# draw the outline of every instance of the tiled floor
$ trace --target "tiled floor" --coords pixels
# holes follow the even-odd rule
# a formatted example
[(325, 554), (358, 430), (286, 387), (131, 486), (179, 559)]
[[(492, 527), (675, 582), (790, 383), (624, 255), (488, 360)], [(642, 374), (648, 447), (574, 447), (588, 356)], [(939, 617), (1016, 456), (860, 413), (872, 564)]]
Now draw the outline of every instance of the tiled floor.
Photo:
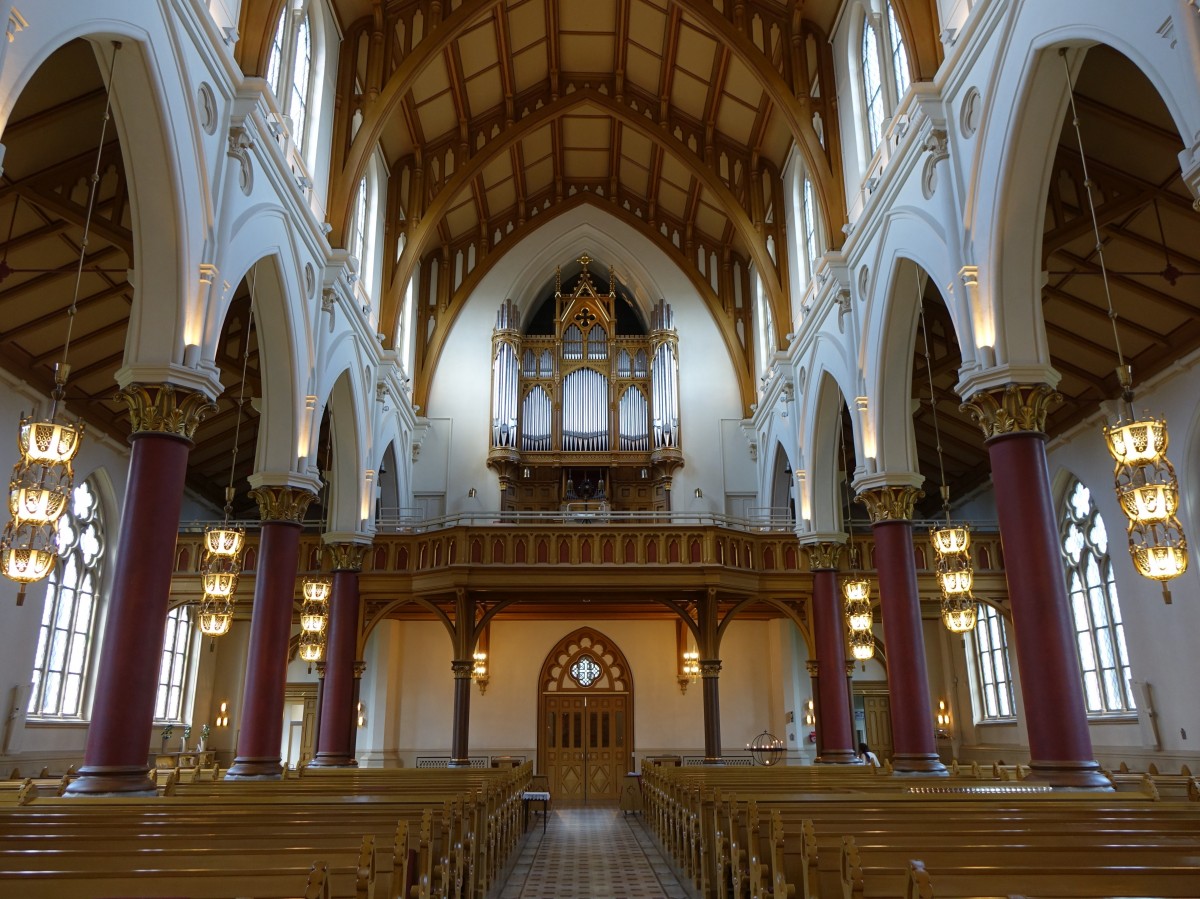
[(688, 899), (689, 893), (679, 882), (651, 836), (636, 815), (627, 816), (615, 808), (588, 808), (552, 809), (544, 837), (540, 821), (531, 828), (524, 847), (499, 895), (499, 899)]

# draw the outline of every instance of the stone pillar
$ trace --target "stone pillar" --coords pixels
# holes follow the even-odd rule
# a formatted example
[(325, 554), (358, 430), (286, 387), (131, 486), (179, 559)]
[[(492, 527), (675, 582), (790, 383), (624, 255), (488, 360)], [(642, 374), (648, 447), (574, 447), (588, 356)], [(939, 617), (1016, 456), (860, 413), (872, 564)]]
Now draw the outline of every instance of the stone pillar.
[(359, 543), (331, 543), (326, 546), (331, 561), (332, 583), (325, 656), (325, 675), (317, 750), (311, 764), (318, 767), (350, 767), (358, 765), (353, 754), (355, 666), (360, 628), (359, 601), (359, 574), (368, 545)]
[(281, 779), (282, 771), (280, 758), (287, 670), (299, 552), (299, 541), (304, 515), (315, 494), (308, 490), (287, 486), (264, 486), (251, 491), (250, 495), (258, 502), (262, 521), (241, 716), (242, 724), (234, 763), (225, 775), (226, 779), (261, 780)]
[(120, 392), (131, 413), (131, 455), (112, 580), (83, 765), (66, 792), (72, 796), (155, 794), (157, 785), (148, 777), (148, 760), (158, 680), (188, 456), (196, 426), (216, 406), (206, 395), (168, 384), (152, 385), (131, 384)]
[(722, 666), (720, 659), (708, 659), (699, 661), (702, 680), (705, 752), (704, 765), (723, 765), (720, 725), (719, 689), (719, 677)]
[(893, 766), (895, 773), (948, 774), (937, 753), (934, 722), (930, 700), (920, 603), (914, 559), (912, 518), (914, 503), (925, 494), (914, 486), (884, 486), (859, 492), (858, 499), (868, 508), (875, 542), (875, 559), (881, 603), (881, 617), (887, 640), (887, 670), (893, 745)]
[(816, 762), (828, 764), (857, 764), (850, 711), (850, 696), (845, 675), (846, 657), (846, 638), (839, 592), (837, 567), (843, 543), (823, 542), (807, 545), (813, 578), (812, 614), (817, 662), (817, 689), (814, 702), (820, 746)]
[(448, 767), (469, 767), (469, 721), (472, 678), (474, 663), (473, 659), (456, 659), (451, 661), (454, 680), (454, 701), (451, 758)]
[(1048, 385), (1010, 385), (977, 391), (961, 407), (981, 426), (988, 448), (1004, 557), (1031, 758), (1031, 779), (1066, 788), (1105, 790), (1111, 788), (1093, 755), (1068, 595), (1045, 450), (1044, 424), (1048, 407), (1062, 398)]

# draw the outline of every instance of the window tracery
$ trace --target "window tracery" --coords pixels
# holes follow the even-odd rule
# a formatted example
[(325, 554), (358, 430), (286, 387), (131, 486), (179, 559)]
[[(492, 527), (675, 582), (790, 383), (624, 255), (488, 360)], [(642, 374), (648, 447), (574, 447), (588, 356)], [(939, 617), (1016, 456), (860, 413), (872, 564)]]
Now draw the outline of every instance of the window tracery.
[(1133, 711), (1136, 707), (1133, 694), (1131, 673), (1120, 606), (1108, 550), (1108, 537), (1104, 523), (1087, 487), (1076, 479), (1069, 488), (1060, 523), (1063, 557), (1087, 709), (1090, 714)]
[(975, 651), (974, 656), (976, 671), (976, 713), (979, 720), (1000, 719), (1011, 719), (1015, 717), (1015, 705), (1011, 679), (1010, 664), (1005, 623), (1001, 614), (991, 605), (980, 603), (978, 622), (972, 636)]
[(93, 637), (98, 609), (98, 595), (105, 559), (105, 531), (100, 498), (90, 477), (74, 489), (70, 505), (56, 525), (60, 559), (49, 579), (31, 679), (32, 685), (27, 712), (30, 718), (51, 719), (78, 719), (85, 716), (84, 704), (90, 658), (95, 650)]

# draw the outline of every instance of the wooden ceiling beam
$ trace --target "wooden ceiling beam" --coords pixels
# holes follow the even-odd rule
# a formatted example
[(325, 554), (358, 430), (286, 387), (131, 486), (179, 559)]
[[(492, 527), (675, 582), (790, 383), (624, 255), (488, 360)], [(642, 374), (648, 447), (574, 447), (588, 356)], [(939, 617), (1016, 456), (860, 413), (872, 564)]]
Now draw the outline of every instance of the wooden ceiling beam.
[[(1043, 288), (1043, 294), (1053, 297), (1066, 303), (1075, 309), (1088, 314), (1095, 318), (1102, 319), (1108, 322), (1108, 315), (1107, 311), (1084, 300), (1055, 285), (1048, 285)], [(1161, 333), (1132, 320), (1119, 317), (1118, 326), (1139, 335), (1157, 345), (1165, 347), (1169, 345), (1167, 340)]]
[(660, 123), (666, 122), (668, 118), (679, 38), (679, 31), (682, 19), (682, 8), (677, 4), (672, 4), (669, 10), (661, 56), (663, 65), (660, 73), (658, 97)]
[(499, 5), (492, 10), (504, 102), (504, 115), (506, 124), (511, 125), (515, 118), (514, 102), (516, 79), (513, 64), (512, 43), (509, 27), (507, 6)]
[(1119, 109), (1099, 100), (1076, 92), (1075, 99), (1076, 106), (1094, 112), (1135, 132), (1138, 137), (1149, 137), (1154, 138), (1168, 145), (1174, 155), (1184, 148), (1184, 144), (1177, 131), (1160, 126), (1124, 110)]
[[(82, 228), (87, 220), (87, 208), (56, 194), (42, 190), (30, 184), (20, 189), (19, 194), (26, 202)], [(124, 251), (128, 257), (133, 258), (133, 236), (131, 230), (92, 214), (90, 222), (90, 233), (100, 237)]]
[[(0, 241), (0, 252), (6, 259), (8, 253), (57, 234), (66, 229), (70, 223), (60, 219), (51, 221), (29, 231), (15, 235), (6, 241)], [(0, 213), (0, 220), (8, 218), (6, 214)]]
[[(90, 179), (96, 160), (96, 150), (92, 149), (50, 165), (45, 168), (24, 175), (13, 181), (6, 174), (4, 178), (5, 184), (0, 189), (0, 201), (30, 185), (61, 184), (68, 180), (74, 181), (83, 178)], [(121, 161), (120, 145), (117, 139), (105, 143), (100, 153), (102, 170)]]
[[(91, 374), (111, 368), (115, 374), (116, 368), (124, 358), (124, 347), (120, 351), (95, 361), (81, 368), (73, 368), (71, 372), (71, 379), (80, 380)], [(115, 376), (112, 383), (116, 383)]]
[(615, 30), (613, 71), (615, 79), (615, 96), (619, 101), (623, 99), (625, 91), (625, 77), (629, 35), (630, 0), (617, 0), (615, 15), (616, 21)]
[[(1127, 291), (1191, 317), (1200, 312), (1200, 307), (1176, 298), (1136, 281), (1129, 277), (1109, 270), (1108, 275), (1109, 281), (1114, 285), (1119, 285)], [(1090, 272), (1100, 272), (1101, 268), (1099, 264), (1075, 255), (1064, 250), (1059, 250), (1058, 254), (1075, 266), (1083, 268)]]
[(560, 27), (558, 17), (558, 0), (544, 0), (548, 65), (548, 72), (550, 84), (550, 95), (551, 101), (558, 99), (560, 95), (561, 54), (560, 33)]
[[(78, 267), (78, 259), (28, 279), (20, 284), (8, 288), (0, 292), (0, 305), (16, 297), (41, 288), (50, 282), (63, 277), (74, 275)], [(100, 261), (108, 258), (114, 254), (121, 252), (119, 248), (112, 246), (101, 248), (85, 257), (84, 262), (85, 267), (95, 265)], [(0, 339), (5, 339), (7, 332), (0, 332)]]

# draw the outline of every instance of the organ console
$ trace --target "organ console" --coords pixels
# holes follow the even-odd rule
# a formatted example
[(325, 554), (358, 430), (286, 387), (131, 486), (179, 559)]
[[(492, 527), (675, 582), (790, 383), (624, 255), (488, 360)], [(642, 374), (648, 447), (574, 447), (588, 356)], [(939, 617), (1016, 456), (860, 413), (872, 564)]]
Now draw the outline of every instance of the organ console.
[(638, 333), (622, 333), (618, 326), (618, 287), (610, 267), (607, 292), (598, 290), (588, 266), (593, 261), (585, 254), (577, 260), (582, 268), (572, 288), (564, 295), (560, 268), (556, 275), (552, 325), (522, 329), (519, 307), (509, 298), (501, 305), (493, 333), (491, 419), (488, 466), (498, 473), (504, 509), (610, 508), (669, 510), (672, 473), (684, 464), (680, 447), (677, 337), (672, 309), (663, 299), (652, 308), (648, 330), (642, 324)]

